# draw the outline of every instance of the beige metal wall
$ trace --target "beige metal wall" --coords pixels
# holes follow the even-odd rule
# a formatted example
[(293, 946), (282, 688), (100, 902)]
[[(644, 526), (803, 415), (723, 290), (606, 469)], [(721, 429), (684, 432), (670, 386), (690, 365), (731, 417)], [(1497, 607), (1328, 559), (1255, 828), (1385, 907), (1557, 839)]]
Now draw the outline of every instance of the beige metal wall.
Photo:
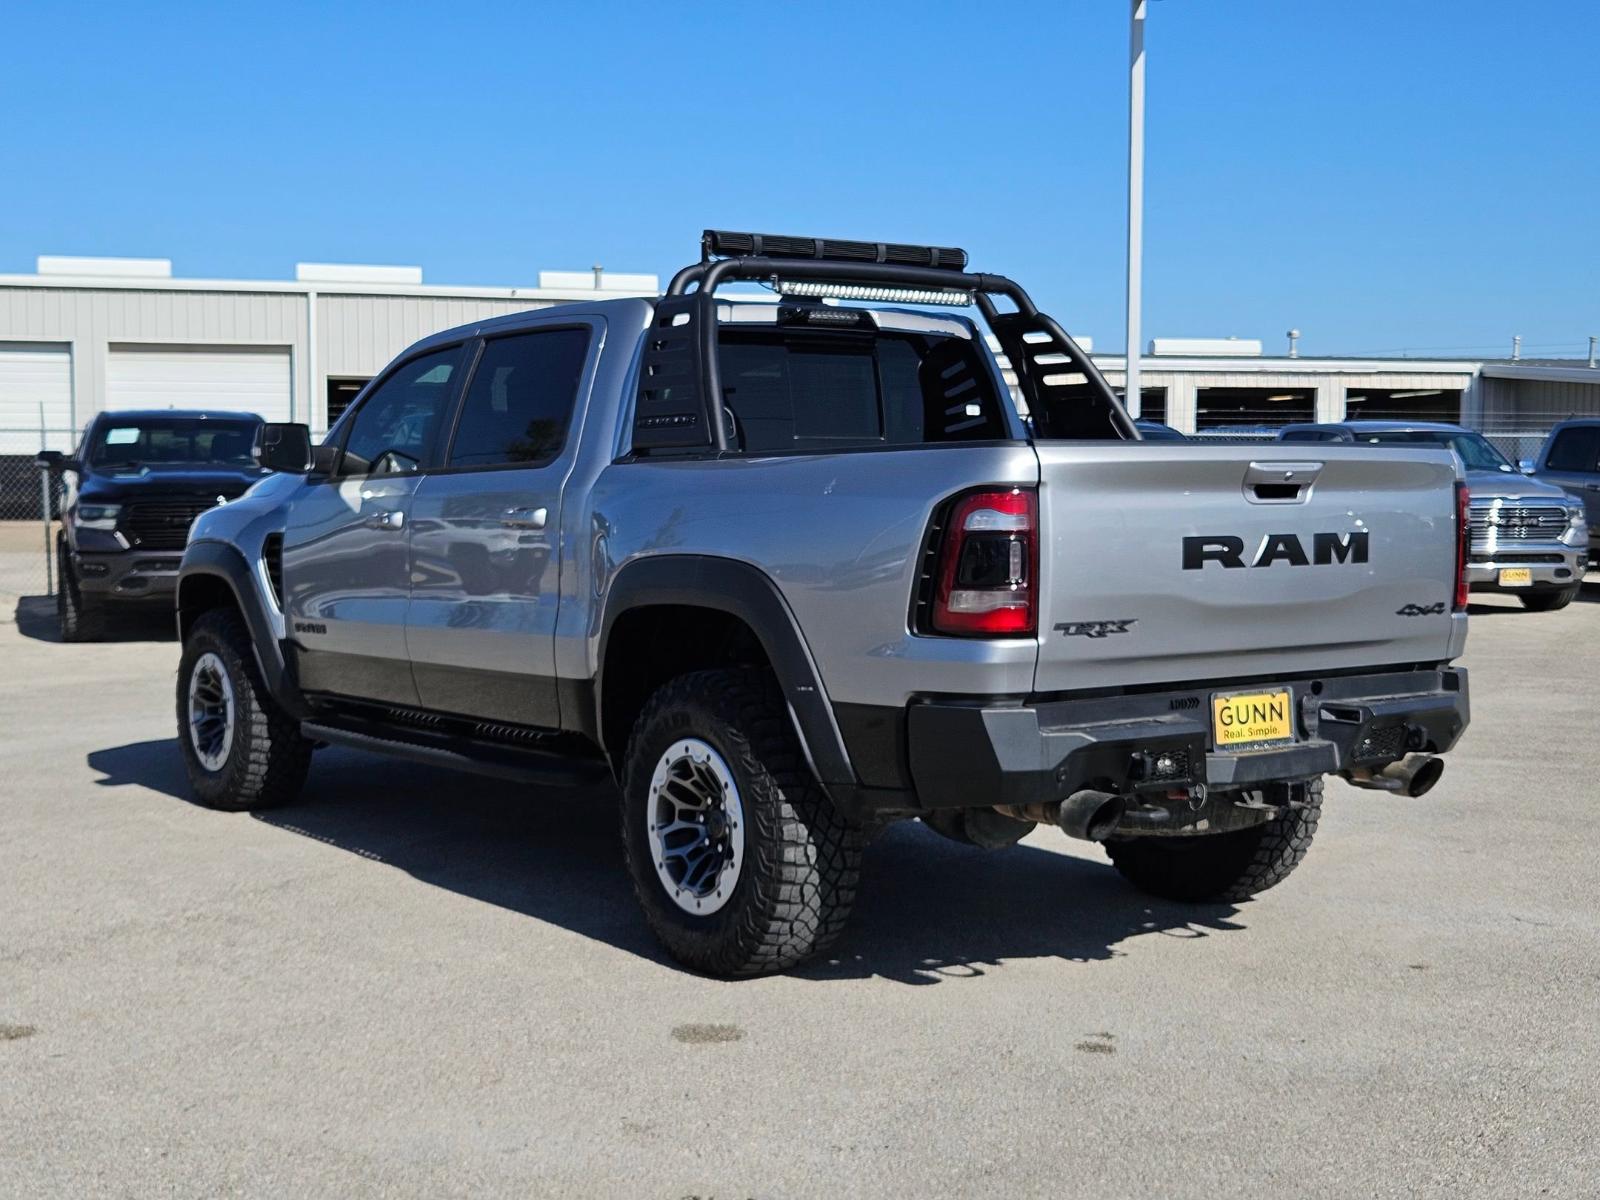
[(1545, 431), (1556, 422), (1571, 416), (1600, 417), (1600, 369), (1596, 369), (1595, 383), (1485, 377), (1479, 383), (1483, 405), (1482, 423), (1486, 429), (1526, 432)]
[(23, 287), (0, 287), (0, 340), (68, 343), (72, 349), (73, 423), (79, 428), (104, 405), (108, 345), (121, 344), (288, 347), (291, 351), (296, 420), (309, 416), (305, 403), (309, 392), (303, 359), (305, 297), (297, 294), (119, 288)]
[(317, 311), (318, 341), (317, 353), (319, 374), (323, 377), (371, 377), (405, 347), (434, 332), (495, 316), (548, 307), (554, 302), (519, 299), (494, 299), (336, 294), (318, 294), (314, 301)]
[[(493, 316), (550, 306), (550, 300), (327, 293), (281, 290), (256, 292), (215, 289), (29, 286), (0, 286), (0, 343), (64, 343), (70, 346), (73, 397), (71, 423), (79, 430), (92, 414), (105, 409), (108, 347), (114, 345), (221, 347), (270, 347), (288, 350), (291, 359), (293, 419), (326, 429), (326, 380), (328, 376), (370, 377), (408, 345), (439, 330)], [(313, 311), (317, 333), (314, 347), (310, 337)]]

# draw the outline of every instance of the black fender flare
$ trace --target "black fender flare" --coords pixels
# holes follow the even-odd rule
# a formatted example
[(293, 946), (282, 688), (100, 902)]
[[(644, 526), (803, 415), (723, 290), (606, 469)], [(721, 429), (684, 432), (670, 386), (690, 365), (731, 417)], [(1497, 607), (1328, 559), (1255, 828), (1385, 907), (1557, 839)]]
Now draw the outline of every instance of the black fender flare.
[(804, 753), (823, 786), (854, 787), (858, 783), (830, 702), (800, 626), (774, 581), (757, 567), (739, 560), (707, 555), (675, 554), (649, 556), (629, 561), (617, 572), (606, 592), (601, 627), (595, 691), (595, 724), (603, 730), (603, 685), (608, 642), (616, 620), (629, 611), (648, 606), (673, 605), (713, 609), (739, 618), (754, 632), (774, 670)]
[(186, 631), (185, 584), (191, 579), (202, 576), (219, 579), (227, 585), (249, 631), (253, 653), (269, 692), (284, 709), (296, 717), (305, 717), (304, 704), (253, 579), (245, 556), (234, 545), (213, 541), (193, 542), (186, 548), (180, 564), (176, 597), (176, 616), (180, 643)]

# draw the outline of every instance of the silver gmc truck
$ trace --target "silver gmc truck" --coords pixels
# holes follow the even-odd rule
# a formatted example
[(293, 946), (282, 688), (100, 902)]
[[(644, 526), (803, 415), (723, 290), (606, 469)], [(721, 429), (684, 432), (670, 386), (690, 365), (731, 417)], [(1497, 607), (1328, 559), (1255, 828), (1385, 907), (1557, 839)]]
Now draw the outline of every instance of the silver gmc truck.
[[(195, 523), (180, 569), (177, 715), (189, 778), (203, 803), (239, 811), (287, 801), (302, 788), (314, 748), (335, 744), (547, 785), (616, 781), (627, 862), (647, 920), (674, 958), (706, 973), (741, 976), (787, 969), (828, 946), (847, 919), (867, 839), (892, 820), (916, 817), (946, 837), (1000, 849), (1044, 823), (1101, 844), (1136, 886), (1175, 900), (1243, 899), (1280, 881), (1302, 860), (1317, 826), (1325, 774), (1413, 797), (1432, 787), (1468, 720), (1465, 644), (1467, 497), (1458, 460), (1444, 448), (1145, 442), (1083, 351), (1008, 278), (969, 272), (958, 249), (707, 231), (701, 261), (679, 272), (663, 297), (573, 304), (487, 320), (427, 337), (377, 376), (317, 447), (303, 426), (266, 425), (256, 453), (276, 473)], [(974, 307), (1003, 349), (1013, 391), (967, 310)]]

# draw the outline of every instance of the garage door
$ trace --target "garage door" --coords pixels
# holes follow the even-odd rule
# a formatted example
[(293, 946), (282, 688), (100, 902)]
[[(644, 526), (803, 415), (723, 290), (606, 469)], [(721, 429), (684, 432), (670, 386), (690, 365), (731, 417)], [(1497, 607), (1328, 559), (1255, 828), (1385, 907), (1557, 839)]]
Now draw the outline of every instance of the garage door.
[(287, 348), (112, 345), (108, 352), (106, 409), (209, 409), (256, 413), (270, 421), (290, 421), (291, 408), (290, 355)]
[(64, 343), (0, 342), (0, 453), (32, 453), (40, 449), (41, 409), (43, 427), (48, 431), (45, 441), (50, 449), (71, 450), (73, 440), (70, 348)]

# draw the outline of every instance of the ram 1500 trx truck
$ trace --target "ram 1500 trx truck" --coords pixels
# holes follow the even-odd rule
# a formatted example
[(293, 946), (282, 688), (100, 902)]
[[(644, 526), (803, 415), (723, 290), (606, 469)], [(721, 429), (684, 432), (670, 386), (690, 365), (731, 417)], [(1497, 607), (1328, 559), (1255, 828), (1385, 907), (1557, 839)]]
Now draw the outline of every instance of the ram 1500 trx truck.
[[(1104, 844), (1116, 868), (1142, 889), (1177, 899), (1245, 898), (1280, 881), (1302, 860), (1318, 823), (1324, 775), (1415, 796), (1432, 786), (1468, 720), (1465, 672), (1464, 487), (1447, 448), (1144, 442), (1093, 363), (1011, 280), (970, 272), (956, 249), (707, 232), (701, 261), (679, 272), (663, 297), (573, 304), (487, 320), (427, 337), (376, 377), (316, 448), (303, 426), (266, 426), (257, 455), (278, 473), (196, 523), (183, 560), (177, 605), (183, 652), (176, 695), (182, 750), (196, 795), (217, 808), (254, 809), (298, 794), (315, 746), (338, 744), (547, 784), (615, 779), (628, 865), (647, 921), (676, 958), (727, 976), (784, 970), (829, 945), (852, 907), (865, 838), (893, 819), (918, 818), (945, 836), (998, 849), (1044, 823)], [(1016, 379), (1014, 394), (966, 310), (976, 306)], [(735, 284), (766, 286), (766, 300), (737, 301)]]

